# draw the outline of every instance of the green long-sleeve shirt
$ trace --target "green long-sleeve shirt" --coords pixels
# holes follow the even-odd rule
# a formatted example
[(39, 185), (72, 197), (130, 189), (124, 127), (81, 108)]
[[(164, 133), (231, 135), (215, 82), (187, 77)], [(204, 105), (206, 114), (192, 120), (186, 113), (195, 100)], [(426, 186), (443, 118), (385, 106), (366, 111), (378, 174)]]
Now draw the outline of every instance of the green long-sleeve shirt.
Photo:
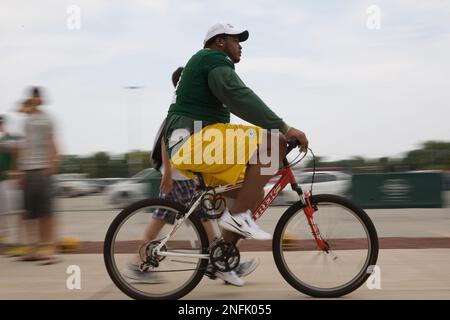
[(209, 72), (208, 79), (208, 84), (210, 89), (219, 100), (230, 109), (231, 113), (248, 122), (266, 129), (279, 129), (286, 132), (286, 125), (283, 120), (274, 113), (251, 89), (246, 86), (233, 69), (226, 67), (218, 67)]
[(285, 133), (289, 127), (250, 89), (241, 80), (234, 70), (234, 64), (224, 52), (208, 49), (203, 49), (196, 53), (188, 62), (182, 74), (176, 90), (174, 100), (170, 107), (166, 121), (164, 133), (167, 147), (171, 145), (167, 140), (175, 129), (186, 129), (192, 134), (198, 128), (194, 128), (194, 121), (202, 121), (202, 127), (215, 123), (228, 123), (230, 119), (230, 112), (248, 122), (266, 129), (278, 129)]

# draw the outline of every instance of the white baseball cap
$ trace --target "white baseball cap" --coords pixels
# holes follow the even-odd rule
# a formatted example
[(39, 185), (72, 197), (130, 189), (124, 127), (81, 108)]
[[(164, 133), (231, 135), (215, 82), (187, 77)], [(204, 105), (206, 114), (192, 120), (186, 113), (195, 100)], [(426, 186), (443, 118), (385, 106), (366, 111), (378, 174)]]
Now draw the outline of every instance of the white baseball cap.
[(210, 28), (207, 33), (204, 40), (204, 45), (209, 40), (215, 36), (222, 34), (231, 35), (236, 35), (239, 37), (239, 41), (242, 42), (247, 40), (249, 36), (249, 32), (246, 30), (239, 29), (228, 23), (217, 23)]

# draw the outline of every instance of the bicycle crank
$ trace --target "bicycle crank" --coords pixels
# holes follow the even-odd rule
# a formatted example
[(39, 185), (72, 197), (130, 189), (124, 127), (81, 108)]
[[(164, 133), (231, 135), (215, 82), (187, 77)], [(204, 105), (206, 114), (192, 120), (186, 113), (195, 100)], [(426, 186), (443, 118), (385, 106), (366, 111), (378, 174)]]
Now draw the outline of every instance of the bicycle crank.
[(239, 265), (240, 259), (240, 255), (239, 251), (235, 245), (220, 238), (220, 239), (214, 241), (210, 248), (210, 262), (214, 269), (222, 272), (226, 272), (230, 271), (234, 269)]

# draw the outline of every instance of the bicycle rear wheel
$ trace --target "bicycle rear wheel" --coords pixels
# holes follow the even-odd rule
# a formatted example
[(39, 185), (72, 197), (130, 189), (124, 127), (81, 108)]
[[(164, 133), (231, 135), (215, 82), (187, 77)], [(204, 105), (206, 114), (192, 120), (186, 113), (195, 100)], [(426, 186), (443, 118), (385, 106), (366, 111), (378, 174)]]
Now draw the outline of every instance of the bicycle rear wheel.
[[(138, 267), (142, 262), (142, 257), (147, 257), (146, 252), (149, 242), (141, 241), (155, 211), (176, 214), (184, 210), (182, 206), (174, 202), (161, 199), (146, 199), (131, 205), (123, 210), (114, 220), (107, 231), (104, 246), (104, 260), (109, 275), (118, 288), (127, 295), (135, 299), (178, 299), (189, 293), (200, 281), (205, 272), (208, 260), (197, 257), (185, 256), (183, 254), (196, 255), (203, 255), (208, 253), (208, 241), (206, 233), (199, 219), (191, 215), (183, 223), (177, 231), (171, 236), (164, 249), (167, 253), (179, 254), (179, 256), (158, 256), (158, 267), (152, 267), (144, 271)], [(171, 231), (172, 225), (166, 224), (155, 239), (161, 239)]]
[(313, 213), (314, 224), (318, 227), (321, 236), (328, 246), (328, 252), (319, 248), (309, 225), (301, 202), (294, 204), (283, 214), (276, 227), (273, 239), (273, 254), (278, 269), (286, 281), (297, 290), (308, 295), (316, 297), (338, 297), (349, 293), (360, 287), (367, 279), (372, 271), (370, 267), (375, 265), (378, 257), (378, 237), (374, 226), (367, 214), (361, 209), (346, 199), (335, 195), (317, 195), (310, 198), (311, 204), (319, 209)]

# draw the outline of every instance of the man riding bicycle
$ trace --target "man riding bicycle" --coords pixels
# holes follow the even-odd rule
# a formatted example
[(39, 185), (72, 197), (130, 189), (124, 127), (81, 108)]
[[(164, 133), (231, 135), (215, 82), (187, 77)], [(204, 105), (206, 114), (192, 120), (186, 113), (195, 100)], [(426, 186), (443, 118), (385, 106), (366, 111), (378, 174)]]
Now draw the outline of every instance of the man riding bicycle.
[[(244, 84), (235, 71), (235, 64), (240, 61), (242, 49), (240, 43), (248, 39), (249, 31), (240, 30), (229, 24), (215, 24), (208, 31), (204, 40), (204, 48), (193, 55), (186, 65), (175, 93), (175, 97), (168, 112), (164, 134), (165, 142), (172, 166), (189, 177), (195, 177), (195, 173), (201, 173), (205, 183), (210, 186), (225, 184), (234, 184), (243, 179), (243, 185), (237, 194), (229, 195), (237, 198), (231, 208), (225, 210), (219, 222), (221, 227), (246, 238), (261, 239), (270, 239), (271, 235), (261, 229), (251, 218), (251, 214), (264, 195), (263, 188), (272, 176), (262, 172), (274, 163), (279, 163), (286, 157), (286, 139), (293, 137), (299, 141), (301, 152), (308, 148), (308, 140), (303, 132), (288, 125), (279, 117), (250, 89)], [(230, 112), (255, 126), (251, 126), (230, 124)], [(270, 154), (270, 164), (261, 160)], [(244, 132), (244, 135), (232, 134), (237, 131)], [(274, 128), (282, 133), (274, 132)]]
[[(163, 139), (172, 167), (189, 178), (198, 178), (202, 190), (182, 203), (164, 199), (145, 199), (126, 208), (114, 219), (106, 234), (104, 250), (105, 265), (111, 278), (121, 291), (136, 299), (179, 299), (192, 291), (211, 267), (212, 273), (235, 271), (240, 265), (240, 254), (237, 245), (238, 236), (256, 239), (270, 239), (271, 235), (260, 229), (251, 216), (251, 212), (256, 217), (263, 213), (272, 200), (289, 184), (299, 195), (299, 201), (290, 206), (277, 222), (272, 241), (274, 260), (283, 278), (298, 291), (314, 297), (338, 297), (349, 293), (363, 285), (370, 275), (369, 269), (376, 265), (378, 254), (378, 239), (375, 227), (365, 211), (345, 198), (330, 194), (310, 196), (299, 186), (285, 157), (294, 145), (299, 145), (301, 151), (306, 151), (308, 143), (305, 133), (290, 127), (264, 104), (253, 91), (246, 87), (234, 71), (234, 64), (240, 61), (242, 47), (239, 43), (248, 39), (248, 31), (238, 30), (229, 24), (216, 24), (207, 32), (205, 46), (188, 61), (176, 90), (176, 96), (169, 110), (163, 130)], [(169, 279), (160, 285), (134, 287), (119, 271), (129, 253), (124, 245), (131, 245), (133, 254), (139, 242), (137, 268), (140, 273), (160, 273)], [(165, 209), (176, 216), (175, 225), (162, 232), (154, 239), (136, 239), (136, 229), (149, 218), (147, 213)], [(193, 213), (200, 207), (212, 218), (221, 215), (219, 225), (223, 228), (222, 237), (211, 242), (199, 219)], [(263, 195), (263, 187), (277, 171), (280, 178), (264, 201), (258, 205)], [(248, 126), (229, 123), (231, 113), (253, 124)], [(222, 212), (225, 196), (237, 196), (231, 208)], [(283, 168), (277, 170), (282, 162)]]

